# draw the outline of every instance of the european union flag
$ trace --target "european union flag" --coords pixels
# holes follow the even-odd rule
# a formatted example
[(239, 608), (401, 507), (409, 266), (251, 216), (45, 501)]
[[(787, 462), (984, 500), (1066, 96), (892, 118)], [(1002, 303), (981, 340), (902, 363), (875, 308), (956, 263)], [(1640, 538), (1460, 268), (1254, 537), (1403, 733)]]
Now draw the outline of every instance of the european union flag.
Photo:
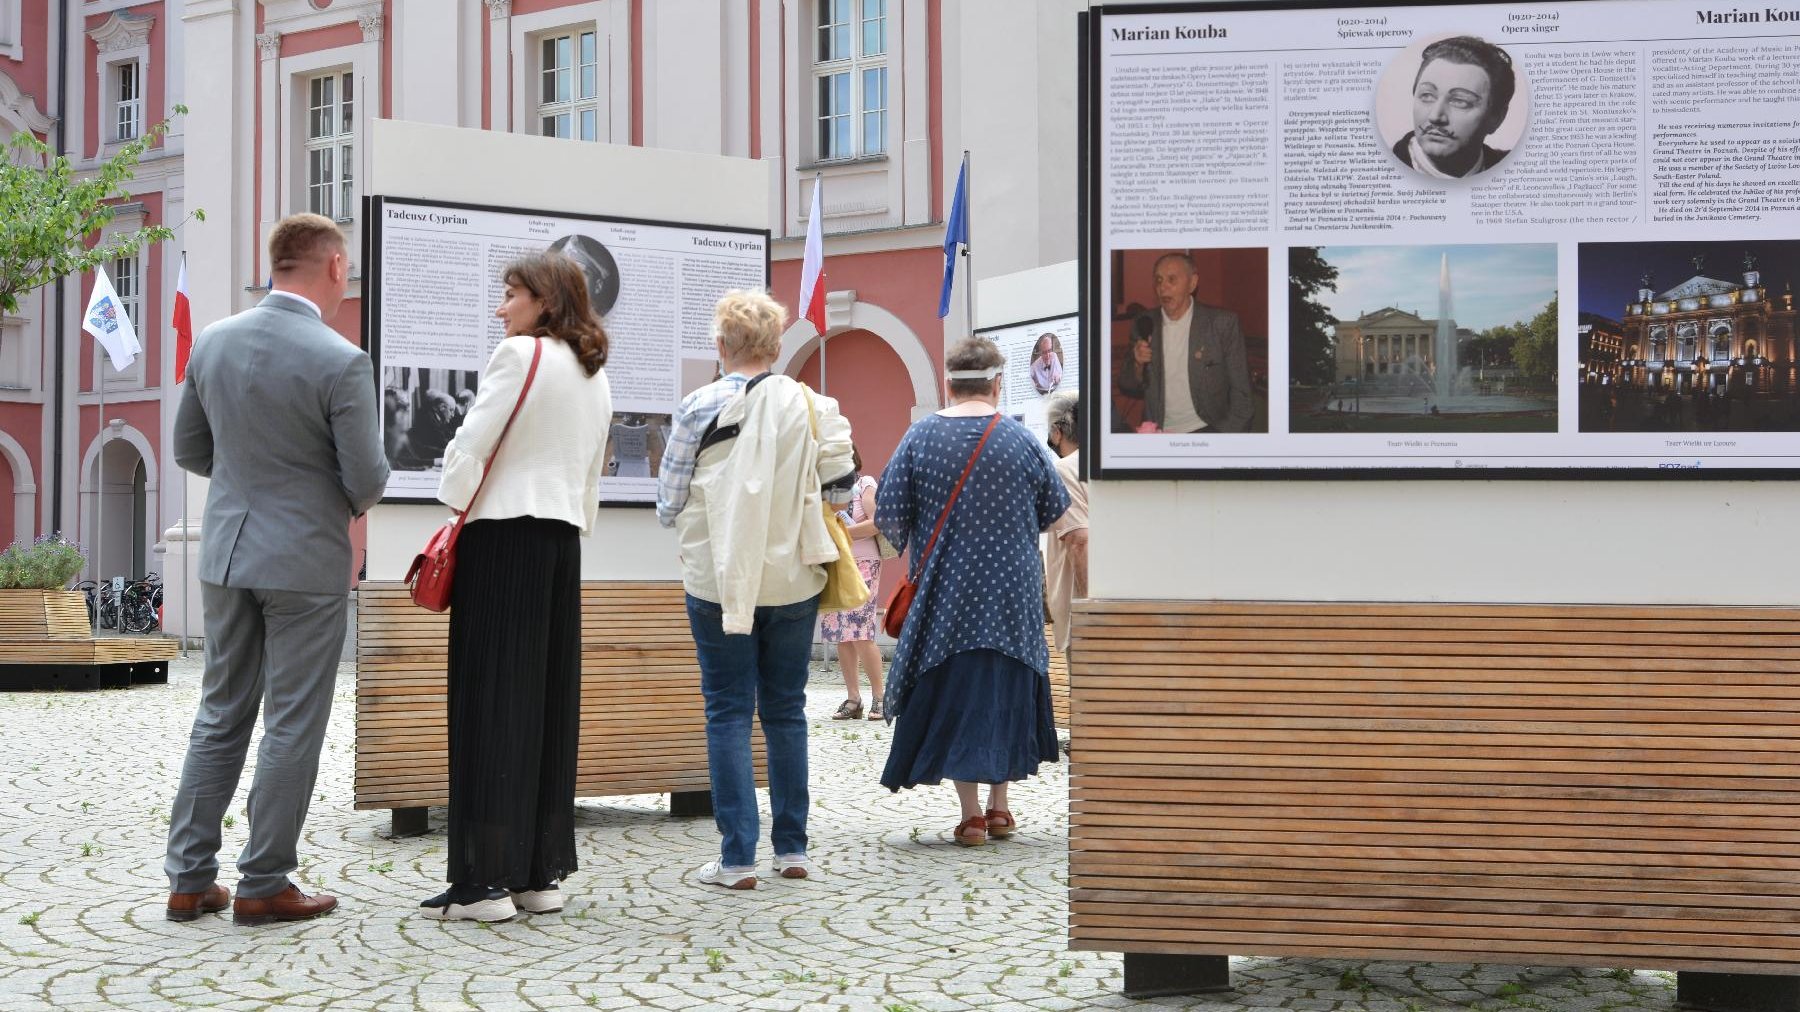
[(966, 153), (960, 170), (947, 227), (944, 245), (945, 261), (938, 317), (942, 319), (948, 315), (953, 287), (958, 244), (967, 245), (969, 241), (967, 206), (967, 176), (968, 161)]

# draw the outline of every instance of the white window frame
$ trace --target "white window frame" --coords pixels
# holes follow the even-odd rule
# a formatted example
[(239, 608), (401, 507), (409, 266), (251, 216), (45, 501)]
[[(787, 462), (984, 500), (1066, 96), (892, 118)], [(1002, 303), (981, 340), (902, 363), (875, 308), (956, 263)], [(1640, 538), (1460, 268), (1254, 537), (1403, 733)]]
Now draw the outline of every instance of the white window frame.
[[(597, 25), (588, 24), (561, 31), (546, 32), (532, 37), (530, 54), (534, 62), (532, 95), (537, 102), (535, 114), (527, 125), (530, 132), (543, 136), (582, 140), (598, 140), (610, 133), (601, 98), (604, 82), (600, 77), (602, 36)], [(570, 62), (567, 66), (547, 66), (545, 47), (567, 42)], [(550, 74), (566, 75), (566, 80), (557, 80), (557, 97), (546, 100), (543, 92)], [(545, 119), (559, 120), (554, 129), (545, 130)], [(585, 115), (591, 118), (585, 125), (581, 119)], [(584, 52), (584, 42), (591, 47)]]
[[(276, 196), (275, 206), (265, 208), (258, 245), (265, 250), (268, 232), (280, 218), (309, 208), (307, 150), (309, 79), (333, 72), (351, 72), (356, 78), (353, 111), (353, 150), (355, 169), (349, 221), (340, 221), (352, 263), (350, 298), (360, 294), (361, 188), (368, 178), (367, 127), (375, 94), (368, 84), (381, 78), (380, 41), (369, 41), (293, 56), (278, 56), (265, 60), (264, 123), (277, 125), (265, 131), (264, 154), (265, 193)], [(349, 8), (343, 15), (354, 25), (358, 8)], [(336, 5), (321, 14), (338, 10)]]
[[(353, 68), (337, 68), (321, 74), (306, 75), (301, 81), (300, 100), (306, 111), (299, 125), (303, 152), (303, 177), (299, 180), (304, 196), (299, 206), (343, 224), (355, 221), (357, 211), (356, 188), (361, 178), (360, 165), (356, 162), (359, 115), (362, 96)], [(315, 116), (322, 107), (326, 112), (328, 133), (314, 135)], [(325, 156), (330, 178), (322, 184), (313, 174), (321, 155)], [(325, 106), (315, 105), (315, 94), (322, 94)], [(316, 199), (322, 191), (328, 202)], [(347, 103), (350, 108), (347, 117), (344, 108)]]
[(23, 62), (25, 57), (22, 24), (22, 0), (0, 0), (0, 57)]
[[(145, 311), (146, 272), (149, 261), (146, 244), (140, 244), (124, 258), (135, 262), (136, 291), (129, 299), (118, 287), (118, 280), (114, 275), (117, 262), (108, 259), (103, 265), (114, 285), (114, 289), (128, 310), (136, 310), (133, 322), (140, 346), (144, 349), (124, 371), (113, 371), (108, 354), (94, 341), (87, 339), (94, 349), (90, 390), (98, 390), (103, 381), (109, 397), (116, 391), (139, 391), (145, 388), (149, 347), (146, 326), (151, 323)], [(141, 205), (133, 204), (112, 219), (104, 228), (97, 244), (103, 247), (111, 244), (125, 235), (144, 227), (146, 223)]]
[[(814, 162), (825, 164), (885, 157), (891, 148), (892, 75), (889, 69), (893, 48), (894, 0), (813, 0), (808, 27), (812, 53), (810, 139)], [(843, 116), (849, 120), (848, 150), (831, 150), (821, 128), (827, 118), (822, 91), (827, 81), (848, 75), (848, 110), (831, 112), (832, 120)], [(849, 36), (848, 53), (825, 54), (821, 36), (827, 24), (841, 27)], [(882, 43), (880, 53), (865, 53), (867, 25), (881, 21)], [(877, 105), (869, 108), (868, 76), (877, 74), (883, 92)], [(835, 17), (837, 4), (847, 4), (848, 21), (820, 23), (829, 11)], [(874, 132), (869, 129), (869, 116), (878, 118)], [(869, 17), (878, 4), (881, 8), (878, 18)]]
[[(141, 137), (145, 130), (145, 66), (141, 60), (131, 59), (110, 62), (106, 76), (107, 91), (103, 92), (110, 115), (104, 117), (102, 123), (109, 135), (107, 143), (124, 144)], [(136, 92), (128, 98), (123, 91), (128, 74)]]
[[(595, 110), (596, 140), (618, 144), (631, 143), (631, 17), (629, 0), (593, 0), (528, 14), (509, 14), (493, 21), (491, 60), (495, 69), (490, 81), (492, 129), (542, 136), (542, 39), (568, 35), (578, 40), (583, 32), (595, 33), (595, 92), (591, 106), (584, 102), (581, 107)], [(571, 135), (579, 136), (579, 113), (571, 101)], [(510, 74), (502, 77), (502, 70), (510, 64)], [(502, 45), (511, 45), (507, 53), (499, 50)]]

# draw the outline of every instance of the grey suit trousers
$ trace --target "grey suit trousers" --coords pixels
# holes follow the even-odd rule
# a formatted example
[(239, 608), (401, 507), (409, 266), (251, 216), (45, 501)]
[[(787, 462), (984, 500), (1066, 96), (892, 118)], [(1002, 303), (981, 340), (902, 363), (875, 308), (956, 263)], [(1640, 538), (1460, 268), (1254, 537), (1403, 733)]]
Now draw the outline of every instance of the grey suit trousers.
[(297, 844), (312, 798), (346, 627), (347, 595), (240, 589), (202, 583), (202, 597), (207, 634), (202, 692), (179, 788), (172, 806), (165, 869), (174, 892), (201, 892), (217, 879), (222, 820), (236, 791), (260, 707), (264, 725), (248, 806), (248, 842), (237, 861), (240, 897), (255, 898), (277, 895), (291, 884), (287, 876), (297, 868)]

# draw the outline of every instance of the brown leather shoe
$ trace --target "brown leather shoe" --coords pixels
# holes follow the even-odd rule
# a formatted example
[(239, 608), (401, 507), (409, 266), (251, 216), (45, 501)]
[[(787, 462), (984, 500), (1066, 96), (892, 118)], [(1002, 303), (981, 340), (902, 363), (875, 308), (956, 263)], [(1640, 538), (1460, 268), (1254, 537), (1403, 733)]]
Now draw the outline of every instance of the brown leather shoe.
[(170, 892), (166, 908), (166, 918), (171, 921), (188, 922), (198, 919), (201, 915), (223, 911), (231, 902), (230, 890), (215, 882), (202, 892), (188, 893)]
[(284, 891), (269, 897), (247, 898), (240, 895), (233, 905), (233, 924), (245, 926), (263, 925), (278, 921), (295, 921), (309, 919), (323, 915), (336, 908), (338, 900), (324, 893), (309, 898), (296, 886), (291, 886)]

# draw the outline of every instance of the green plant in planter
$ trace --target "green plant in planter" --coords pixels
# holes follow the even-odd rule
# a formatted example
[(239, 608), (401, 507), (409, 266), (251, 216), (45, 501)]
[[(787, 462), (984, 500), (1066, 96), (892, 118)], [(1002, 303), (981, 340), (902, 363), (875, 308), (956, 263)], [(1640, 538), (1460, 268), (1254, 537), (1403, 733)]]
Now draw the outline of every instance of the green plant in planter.
[(29, 543), (17, 542), (0, 552), (0, 590), (16, 589), (62, 590), (83, 569), (87, 553), (79, 546), (52, 533)]

